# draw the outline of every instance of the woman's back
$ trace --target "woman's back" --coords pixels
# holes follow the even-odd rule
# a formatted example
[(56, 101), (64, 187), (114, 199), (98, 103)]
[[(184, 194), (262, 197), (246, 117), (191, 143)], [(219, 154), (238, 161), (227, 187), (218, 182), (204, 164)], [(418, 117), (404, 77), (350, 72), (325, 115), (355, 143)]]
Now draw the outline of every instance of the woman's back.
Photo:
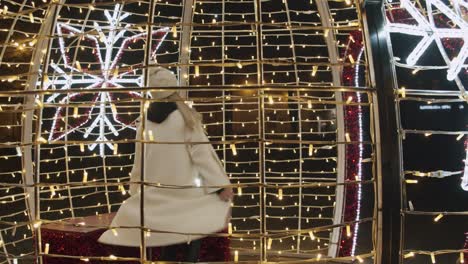
[[(168, 100), (173, 102), (158, 102), (150, 104), (143, 132), (141, 124), (137, 130), (137, 140), (135, 152), (135, 157), (130, 179), (130, 189), (131, 197), (126, 200), (119, 209), (114, 218), (111, 225), (118, 234), (118, 240), (110, 229), (104, 232), (99, 241), (106, 244), (115, 244), (125, 246), (139, 247), (141, 242), (141, 230), (137, 228), (119, 228), (119, 226), (140, 226), (140, 208), (143, 201), (144, 209), (144, 227), (154, 230), (165, 231), (161, 233), (157, 232), (146, 238), (146, 246), (162, 246), (182, 243), (203, 237), (209, 234), (219, 231), (225, 227), (230, 207), (228, 201), (221, 200), (216, 192), (223, 186), (230, 185), (229, 180), (220, 161), (203, 130), (200, 115), (188, 107), (177, 93), (173, 91), (151, 92), (153, 100)], [(155, 72), (149, 74), (150, 78), (148, 85), (153, 87), (176, 86), (177, 82), (175, 77), (168, 69), (154, 68)], [(141, 191), (141, 166), (142, 162), (146, 185), (142, 195)], [(213, 188), (192, 188), (199, 184), (209, 186)], [(140, 142), (142, 134), (145, 144)], [(192, 221), (195, 217), (198, 221)]]
[(167, 185), (196, 185), (195, 179), (197, 175), (194, 175), (192, 167), (191, 161), (187, 147), (184, 143), (186, 140), (186, 128), (182, 116), (178, 110), (173, 110), (162, 123), (158, 123), (150, 121), (146, 122), (145, 134), (147, 139), (151, 139), (152, 134), (155, 142), (170, 142), (170, 144), (160, 143), (150, 144), (146, 144), (145, 149), (145, 176), (147, 181), (159, 183)]

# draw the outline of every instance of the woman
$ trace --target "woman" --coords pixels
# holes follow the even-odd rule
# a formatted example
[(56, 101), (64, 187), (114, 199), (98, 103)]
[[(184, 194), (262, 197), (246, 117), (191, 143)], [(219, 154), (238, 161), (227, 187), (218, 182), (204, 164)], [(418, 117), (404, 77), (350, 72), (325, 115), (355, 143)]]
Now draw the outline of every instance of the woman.
[[(152, 102), (148, 109), (145, 130), (141, 133), (142, 125), (137, 126), (137, 141), (142, 134), (144, 139), (159, 142), (179, 142), (174, 144), (145, 144), (144, 153), (144, 170), (145, 182), (162, 185), (161, 187), (145, 186), (144, 195), (144, 219), (145, 227), (162, 232), (154, 232), (145, 237), (146, 247), (177, 245), (181, 243), (191, 243), (185, 255), (185, 261), (192, 262), (197, 262), (201, 238), (209, 234), (217, 232), (225, 228), (228, 220), (233, 193), (231, 188), (221, 188), (217, 186), (226, 186), (230, 184), (229, 180), (220, 161), (203, 130), (200, 115), (186, 105), (176, 91), (151, 92), (153, 98), (163, 102)], [(106, 244), (135, 247), (140, 247), (140, 228), (116, 228), (120, 226), (140, 226), (140, 185), (134, 182), (141, 182), (141, 155), (142, 143), (136, 143), (135, 159), (131, 175), (130, 193), (131, 197), (122, 204), (111, 223), (111, 227), (117, 227), (107, 231), (100, 237), (99, 241)], [(163, 68), (151, 68), (149, 74), (149, 87), (177, 86), (177, 80), (172, 72)], [(162, 248), (161, 260), (174, 261), (176, 252), (173, 247)], [(200, 185), (212, 187), (193, 188)], [(192, 144), (185, 144), (180, 142), (192, 142)]]

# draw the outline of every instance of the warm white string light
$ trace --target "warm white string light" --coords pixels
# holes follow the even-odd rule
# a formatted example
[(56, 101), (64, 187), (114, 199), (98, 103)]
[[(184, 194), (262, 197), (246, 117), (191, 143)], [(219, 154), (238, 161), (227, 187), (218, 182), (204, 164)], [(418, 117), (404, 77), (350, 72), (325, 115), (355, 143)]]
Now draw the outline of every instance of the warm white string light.
[[(333, 164), (332, 167), (334, 166), (337, 158), (334, 154), (324, 155), (320, 155), (322, 151), (332, 150), (331, 153), (336, 149), (336, 145), (331, 142), (327, 143), (330, 147), (329, 149), (328, 146), (323, 146), (319, 143), (313, 143), (313, 159), (304, 158), (303, 160), (291, 158), (286, 159), (282, 160), (276, 160), (272, 158), (265, 159), (265, 161), (271, 162), (275, 162), (277, 164), (283, 163), (300, 162), (306, 162), (314, 160), (328, 163), (329, 161)], [(122, 158), (125, 157), (125, 162), (131, 162), (131, 155), (123, 155), (121, 157), (119, 152), (126, 148), (118, 143), (120, 145), (115, 145), (110, 142), (109, 149), (112, 145), (114, 151), (107, 153), (103, 157), (92, 155), (95, 153), (90, 153), (87, 151), (82, 151), (83, 155), (81, 158), (85, 157), (85, 161), (91, 161), (91, 159), (101, 159), (105, 157), (106, 161), (116, 158)], [(313, 94), (306, 97), (311, 99), (311, 106), (306, 109), (301, 110), (305, 112), (307, 111), (307, 115), (311, 115), (315, 118), (315, 113), (322, 111), (328, 111), (333, 114), (335, 102), (328, 103), (324, 101), (323, 104), (328, 104), (331, 109), (329, 110), (319, 109), (321, 102), (315, 102), (316, 99), (320, 99), (325, 100), (328, 96), (318, 96), (314, 97)], [(245, 72), (233, 74), (226, 71), (219, 75), (225, 76), (229, 76), (230, 73), (233, 76), (239, 76), (241, 78), (249, 74), (244, 74), (251, 70), (248, 62), (257, 62), (259, 58), (245, 59), (239, 59), (233, 58), (235, 62), (232, 67), (239, 70), (245, 71)], [(306, 198), (310, 198), (310, 204), (305, 200), (301, 206), (305, 209), (305, 206), (310, 206), (310, 208), (314, 208), (314, 200), (321, 199), (324, 201), (328, 201), (329, 205), (323, 207), (324, 208), (333, 208), (332, 204), (335, 198), (334, 195), (325, 195), (310, 193), (302, 196)], [(99, 178), (97, 171), (95, 173), (94, 169), (98, 169), (101, 167), (96, 165), (96, 168), (85, 168), (75, 169), (75, 175), (81, 177), (86, 171), (88, 179), (87, 178), (85, 182), (89, 184), (93, 182), (102, 182), (102, 179)], [(268, 197), (281, 197), (284, 199), (281, 199), (282, 207), (289, 206), (299, 206), (290, 201), (290, 198), (299, 196), (297, 194), (293, 195), (289, 195), (290, 192), (282, 191), (286, 189), (279, 189), (278, 192), (274, 191), (270, 193), (267, 193)], [(316, 77), (317, 77), (324, 73), (326, 74), (330, 72), (330, 68), (325, 64), (322, 66), (311, 66), (314, 64), (310, 63), (307, 70), (298, 70), (297, 73), (306, 73), (310, 76), (312, 70), (316, 69), (315, 71)], [(294, 70), (286, 70), (276, 71), (270, 71), (266, 70), (265, 75), (268, 73), (276, 73), (277, 77), (275, 80), (276, 83), (284, 84), (288, 84), (289, 82), (280, 80), (286, 76), (294, 75)], [(333, 181), (335, 179), (334, 177), (335, 171), (312, 171), (314, 170), (307, 171), (305, 168), (302, 174), (307, 175), (307, 173), (313, 173), (325, 175), (322, 179), (318, 178), (316, 180), (329, 180)], [(80, 154), (74, 152), (81, 148), (81, 145), (69, 144), (69, 142), (65, 142), (66, 146), (70, 152), (69, 157), (74, 161), (78, 161)], [(317, 136), (321, 136), (332, 135), (335, 133), (331, 127), (330, 130), (323, 128), (323, 131), (303, 132), (302, 136), (310, 136), (312, 137)], [(242, 147), (246, 145), (236, 143), (234, 146), (237, 153), (238, 153), (237, 157), (241, 157), (243, 156), (240, 154), (251, 153), (258, 150), (258, 148), (249, 148), (245, 149)], [(84, 59), (79, 58), (79, 63), (75, 62), (71, 64), (75, 73), (81, 68), (81, 70), (85, 70), (86, 65), (91, 64)], [(125, 170), (117, 175), (117, 166), (108, 165), (105, 169), (106, 171), (109, 169), (113, 172), (112, 176), (120, 175), (126, 175), (126, 173), (130, 167), (130, 165), (125, 165), (121, 167)], [(66, 80), (62, 80), (64, 79), (63, 75), (57, 74), (62, 76), (57, 78), (52, 78), (46, 81), (46, 85), (50, 85), (53, 81), (56, 86), (61, 86), (65, 85)], [(109, 35), (106, 35), (111, 32), (103, 27), (100, 31), (97, 27), (98, 35), (95, 39), (99, 41), (104, 40), (104, 42)], [(290, 125), (297, 124), (301, 122), (305, 123), (309, 122), (309, 121), (296, 119), (292, 122), (288, 121), (279, 121), (283, 123), (282, 124), (272, 120), (267, 124), (284, 125)], [(280, 102), (280, 98), (273, 95), (274, 101), (273, 101), (275, 107), (271, 107), (271, 110), (283, 111), (281, 104), (285, 104), (284, 101)], [(332, 32), (338, 36), (345, 33), (340, 32), (339, 25), (348, 25), (348, 22), (336, 21), (337, 26), (334, 31), (327, 29), (329, 35)], [(320, 121), (316, 120), (310, 120), (310, 124), (311, 123), (317, 123), (320, 125), (327, 124), (333, 126), (335, 121), (334, 119), (327, 120), (322, 118)], [(276, 132), (271, 134), (276, 136), (283, 137), (283, 136), (292, 137), (296, 140), (298, 140), (298, 136), (293, 133), (281, 133), (276, 130)], [(200, 65), (199, 74), (198, 78), (203, 78), (205, 77), (218, 75), (218, 73), (213, 74), (204, 72), (204, 66)], [(272, 177), (276, 174), (284, 173), (285, 172), (278, 169), (271, 168), (267, 168), (267, 175)], [(80, 210), (93, 209), (100, 206), (106, 206), (103, 204), (99, 205), (97, 204), (90, 206), (78, 206), (71, 209), (73, 210), (78, 209)], [(320, 56), (298, 56), (298, 60), (299, 59), (307, 61), (307, 60), (326, 59), (325, 57), (320, 58)], [(234, 159), (225, 161), (228, 166), (234, 165), (247, 166), (248, 163), (242, 163), (237, 161)], [(44, 164), (56, 162), (57, 160), (67, 162), (67, 158), (59, 159), (49, 159), (46, 161), (45, 155), (43, 155), (44, 159), (39, 161)], [(325, 47), (325, 45), (317, 44), (310, 44), (299, 45), (298, 43), (297, 47), (292, 48), (301, 48), (318, 47)], [(91, 8), (93, 12), (103, 12), (105, 7), (101, 7), (98, 5), (90, 5), (89, 9)], [(314, 217), (305, 217), (304, 220), (315, 219), (330, 219), (325, 213), (320, 217), (314, 213)], [(82, 23), (81, 21), (77, 20), (70, 21), (69, 26), (75, 28), (80, 28)], [(121, 193), (122, 191), (123, 185), (113, 185), (114, 189), (109, 191), (111, 193)], [(118, 108), (115, 104), (107, 104), (107, 110), (111, 109), (111, 113), (116, 111), (117, 109), (121, 109), (120, 104)], [(296, 12), (300, 13), (304, 15), (312, 15), (318, 12), (313, 11), (299, 11), (291, 10), (291, 12)], [(281, 36), (281, 34), (278, 34), (272, 30), (266, 30), (264, 33), (266, 37), (274, 36), (274, 34)], [(308, 85), (313, 84), (320, 83), (320, 78), (316, 78), (316, 82), (308, 81), (301, 81), (298, 83)], [(286, 172), (284, 176), (282, 175), (277, 177), (286, 177), (288, 173), (292, 174), (289, 180), (293, 184), (295, 183), (291, 179), (299, 171), (293, 171), (289, 172)], [(81, 104), (77, 109), (75, 114), (73, 109), (72, 116), (78, 116), (83, 113)], [(58, 103), (55, 99), (49, 102), (46, 102), (46, 107), (58, 107), (54, 104)], [(41, 145), (42, 151), (48, 151), (54, 149), (48, 147), (54, 145)], [(317, 35), (322, 37), (323, 33), (319, 31), (319, 33), (307, 35), (300, 33), (297, 34), (302, 36), (309, 37), (313, 35)], [(246, 187), (243, 191), (243, 197), (249, 197), (251, 193)], [(299, 151), (304, 151), (302, 149), (295, 147), (288, 150), (293, 151), (296, 156)], [(288, 218), (288, 216), (278, 215), (272, 215), (271, 218), (273, 219)], [(202, 49), (212, 47), (223, 47), (217, 44), (213, 46), (211, 45), (202, 45), (200, 46)], [(56, 71), (58, 72), (59, 64), (53, 62), (50, 66)], [(64, 208), (56, 209), (51, 208), (50, 213), (52, 214), (58, 211), (69, 210)], [(214, 122), (207, 125), (220, 129), (218, 128), (222, 125), (219, 123), (217, 124)], [(61, 190), (55, 189), (56, 194), (53, 199), (57, 199), (58, 200)], [(99, 117), (99, 114), (89, 114), (93, 121), (94, 120)], [(113, 78), (119, 78), (114, 69), (110, 74)], [(266, 150), (274, 150), (278, 148), (273, 145), (266, 147)], [(51, 131), (44, 131), (43, 136), (47, 138), (45, 135), (49, 136), (49, 135), (54, 133)], [(58, 179), (62, 178), (65, 174), (66, 171), (60, 170), (61, 175), (56, 177)], [(78, 77), (76, 85), (90, 85), (86, 83), (80, 83), (81, 81)], [(227, 113), (232, 110), (226, 109), (222, 109), (222, 111), (216, 111), (219, 113)], [(226, 120), (226, 124), (235, 125), (235, 121), (230, 120)], [(232, 173), (232, 175), (238, 175), (241, 180), (243, 173), (241, 172)], [(91, 144), (88, 142), (82, 143), (83, 149), (88, 145), (88, 149)], [(103, 193), (100, 191), (98, 192), (90, 193), (85, 196), (88, 197), (92, 197), (92, 195), (99, 193)], [(113, 125), (118, 132), (120, 128), (126, 127), (123, 125), (119, 126)], [(118, 30), (124, 29), (126, 28), (125, 23), (121, 24), (125, 26), (121, 26), (117, 27)], [(41, 177), (47, 177), (47, 172), (41, 171)], [(120, 177), (118, 178), (124, 181), (129, 178), (128, 176)], [(245, 220), (245, 218), (234, 218), (234, 221), (240, 221)], [(175, 35), (173, 31), (171, 36), (176, 36), (180, 35), (175, 29)], [(290, 48), (290, 44), (286, 45), (281, 45), (281, 48)], [(241, 135), (240, 137), (244, 136), (245, 137), (254, 137), (257, 135), (253, 134), (254, 135)], [(250, 175), (254, 176), (257, 172), (253, 172), (249, 173), (245, 173), (245, 175)], [(38, 141), (45, 144), (52, 142), (45, 140)], [(276, 239), (272, 239), (273, 247), (276, 247)], [(349, 24), (358, 22), (354, 19), (349, 20)], [(293, 252), (297, 249), (290, 251), (282, 249), (280, 252)], [(249, 47), (249, 45), (238, 45), (242, 48), (240, 49)], [(255, 70), (249, 73), (252, 77), (256, 74)], [(252, 193), (252, 196), (255, 195), (255, 199), (258, 199), (258, 193)], [(226, 147), (229, 150), (230, 145), (225, 146), (221, 146), (221, 150)], [(305, 21), (304, 25), (312, 25), (314, 24)], [(90, 75), (95, 75), (86, 73), (85, 78), (90, 78)], [(114, 259), (118, 259), (118, 257), (113, 256), (109, 256), (109, 258)], [(238, 227), (234, 229), (234, 233), (241, 229)], [(56, 172), (50, 173), (52, 177), (55, 177)], [(316, 235), (322, 240), (326, 240), (326, 238)], [(158, 2), (157, 5), (164, 5), (164, 2)], [(105, 123), (105, 127), (109, 129), (109, 124)], [(87, 185), (81, 188), (93, 188)], [(80, 7), (80, 9), (83, 9), (87, 12), (86, 7)], [(161, 17), (168, 18), (170, 19), (170, 16), (166, 16), (162, 15)], [(211, 18), (205, 20), (209, 22), (208, 23), (212, 22)], [(90, 131), (89, 136), (96, 134)], [(301, 249), (301, 252), (307, 252), (306, 249)], [(97, 108), (104, 104), (96, 105), (94, 106)], [(44, 188), (43, 192), (48, 192), (50, 191)], [(91, 61), (92, 66), (98, 65)], [(308, 143), (304, 148), (307, 152)], [(78, 11), (77, 7), (70, 6), (71, 7)], [(99, 25), (102, 23), (98, 20), (96, 23)], [(117, 202), (110, 205), (117, 205), (120, 203)], [(285, 12), (284, 11), (278, 12), (276, 13), (280, 14)], [(67, 4), (62, 7), (67, 9)], [(315, 209), (322, 210), (322, 207), (320, 207)], [(114, 121), (109, 117), (108, 117), (109, 121)], [(189, 78), (193, 77), (193, 75), (188, 75)], [(60, 21), (66, 21), (66, 18), (62, 18), (64, 19)], [(252, 122), (254, 125), (255, 123), (258, 127), (258, 123)], [(296, 238), (303, 239), (303, 236)], [(76, 35), (82, 34), (77, 32), (76, 32)], [(87, 258), (82, 258), (85, 260), (90, 260)], [(54, 154), (56, 155), (60, 152), (56, 152)], [(281, 195), (279, 194), (279, 190), (281, 190)], [(194, 50), (193, 46), (191, 51), (195, 51)], [(202, 36), (198, 36), (201, 40)], [(63, 103), (67, 103), (67, 101), (63, 101)], [(270, 136), (270, 132), (266, 135)], [(39, 18), (35, 17), (36, 21)], [(220, 18), (217, 18), (218, 23)], [(323, 140), (324, 143), (328, 140)], [(251, 30), (249, 28), (249, 35)], [(252, 38), (252, 36), (248, 37), (246, 38)], [(133, 28), (132, 26), (127, 29)], [(134, 49), (137, 50), (143, 50), (141, 49)], [(176, 52), (171, 54), (177, 54)], [(239, 104), (237, 101), (235, 104)], [(46, 118), (42, 120), (48, 120)], [(249, 122), (243, 122), (247, 124)], [(74, 186), (70, 187), (74, 189)], [(285, 229), (279, 229), (281, 231)], [(320, 246), (324, 246), (322, 243)], [(207, 12), (204, 13), (206, 16)], [(328, 85), (326, 84), (320, 84), (323, 85)], [(289, 112), (288, 114), (288, 115), (290, 119)], [(199, 34), (204, 34), (203, 32)], [(199, 33), (194, 33), (195, 35)], [(205, 38), (208, 36), (203, 36)], [(175, 46), (177, 44), (174, 42)], [(48, 130), (52, 129), (46, 128)], [(59, 82), (63, 81), (63, 83)], [(56, 141), (60, 143), (62, 142)], [(253, 221), (257, 221), (256, 219)]]

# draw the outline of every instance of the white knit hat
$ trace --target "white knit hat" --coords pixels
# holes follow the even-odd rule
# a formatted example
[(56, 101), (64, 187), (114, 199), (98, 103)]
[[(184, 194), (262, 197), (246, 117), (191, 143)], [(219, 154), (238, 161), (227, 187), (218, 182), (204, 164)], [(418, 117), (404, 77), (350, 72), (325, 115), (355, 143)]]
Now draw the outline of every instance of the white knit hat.
[[(178, 82), (176, 77), (173, 72), (167, 69), (160, 67), (151, 67), (148, 71), (148, 87), (173, 87), (178, 86)], [(150, 92), (153, 99), (163, 99), (168, 97), (177, 92), (176, 90), (168, 90), (164, 91), (152, 91)]]

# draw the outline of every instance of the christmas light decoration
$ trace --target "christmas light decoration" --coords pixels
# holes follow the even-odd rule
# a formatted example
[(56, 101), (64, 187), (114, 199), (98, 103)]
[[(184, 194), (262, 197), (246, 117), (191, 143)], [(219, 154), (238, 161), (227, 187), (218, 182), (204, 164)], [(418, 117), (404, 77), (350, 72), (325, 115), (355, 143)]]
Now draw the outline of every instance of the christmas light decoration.
[[(154, 53), (169, 32), (168, 39), (159, 51), (158, 61), (167, 67), (180, 69), (179, 76), (196, 108), (204, 117), (205, 126), (218, 154), (238, 191), (233, 206), (234, 214), (228, 231), (238, 260), (241, 251), (256, 254), (260, 260), (280, 255), (309, 254), (321, 261), (332, 259), (347, 261), (372, 258), (371, 252), (353, 257), (329, 257), (326, 252), (330, 244), (329, 235), (334, 228), (343, 229), (349, 225), (350, 239), (356, 241), (358, 224), (374, 220), (356, 215), (357, 192), (350, 192), (348, 204), (353, 210), (347, 211), (350, 223), (337, 222), (332, 227), (335, 201), (342, 198), (336, 195), (337, 162), (345, 162), (345, 156), (338, 156), (337, 149), (340, 144), (348, 146), (375, 143), (362, 142), (356, 129), (360, 129), (356, 122), (344, 128), (338, 125), (337, 105), (354, 108), (347, 118), (354, 121), (357, 107), (368, 108), (365, 98), (371, 90), (361, 92), (352, 75), (368, 66), (363, 57), (354, 52), (335, 64), (329, 63), (323, 38), (332, 37), (342, 40), (348, 37), (349, 32), (360, 29), (356, 8), (338, 2), (332, 13), (346, 13), (330, 20), (331, 26), (326, 26), (312, 20), (320, 17), (315, 4), (298, 7), (293, 1), (262, 3), (263, 9), (253, 0), (237, 2), (206, 3), (198, 1), (184, 9), (193, 11), (192, 21), (181, 21), (177, 10), (181, 11), (185, 2), (149, 1), (155, 4), (155, 21), (151, 24), (168, 26), (154, 32), (153, 38), (160, 39)], [(113, 94), (120, 93), (131, 99), (139, 97), (138, 88), (142, 86), (140, 69), (146, 67), (140, 62), (125, 65), (115, 54), (125, 55), (135, 48), (143, 58), (145, 47), (134, 48), (133, 41), (146, 39), (142, 23), (132, 24), (134, 14), (144, 20), (150, 14), (138, 14), (141, 10), (125, 13), (140, 5), (147, 6), (148, 2), (121, 2), (118, 8), (106, 2), (76, 5), (65, 1), (56, 16), (57, 24), (52, 33), (49, 66), (37, 87), (48, 90), (43, 99), (41, 94), (32, 106), (46, 115), (34, 117), (33, 122), (44, 122), (41, 134), (33, 143), (33, 149), (39, 151), (37, 172), (40, 183), (39, 216), (43, 220), (70, 218), (79, 215), (101, 215), (116, 210), (125, 198), (129, 171), (134, 157), (128, 138), (121, 130), (133, 127), (133, 120), (124, 121), (120, 118), (123, 114), (121, 103)], [(70, 249), (65, 256), (92, 262), (95, 256), (82, 255), (87, 245), (69, 248), (59, 236), (48, 233), (49, 252), (40, 254), (55, 254), (58, 248)], [(352, 68), (351, 82), (343, 86), (334, 86), (330, 81), (333, 67)], [(345, 189), (356, 190), (362, 183), (356, 181), (373, 178), (357, 176), (348, 177), (354, 169), (346, 173)], [(125, 261), (119, 254), (101, 254), (107, 260)], [(346, 142), (337, 141), (337, 131), (347, 129)], [(73, 55), (74, 49), (95, 52), (90, 56)], [(86, 90), (92, 99), (77, 92), (65, 92), (75, 88)], [(7, 158), (23, 159), (14, 148)], [(256, 19), (269, 17), (279, 23), (272, 28), (270, 22)], [(242, 13), (235, 12), (229, 7), (242, 4)], [(143, 140), (154, 141), (154, 135), (145, 132)], [(344, 100), (336, 99), (336, 94), (347, 90)], [(132, 108), (127, 113), (133, 117), (141, 113)], [(122, 24), (110, 28), (113, 17)], [(113, 45), (105, 46), (125, 30)], [(340, 52), (343, 48), (339, 41), (333, 43)], [(234, 31), (230, 29), (232, 23), (243, 29)], [(30, 15), (25, 12), (23, 20), (31, 22)], [(35, 24), (42, 18), (34, 11)], [(351, 36), (350, 42), (358, 42), (359, 38)], [(202, 187), (202, 182), (195, 182), (195, 187)], [(272, 5), (276, 12), (263, 5)], [(119, 133), (119, 139), (114, 140), (115, 132)], [(182, 39), (189, 35), (185, 46)], [(144, 230), (144, 237), (152, 232)], [(86, 147), (97, 151), (86, 152)], [(56, 88), (62, 91), (51, 94)], [(268, 248), (266, 255), (260, 252)], [(220, 238), (217, 243), (225, 245)], [(188, 35), (184, 28), (190, 28)]]
[[(420, 104), (419, 109), (428, 112), (445, 112), (453, 109), (453, 105), (444, 101), (459, 102), (466, 102), (466, 89), (464, 81), (466, 77), (466, 62), (468, 51), (467, 39), (468, 33), (468, 24), (466, 20), (466, 1), (453, 1), (427, 0), (420, 2), (403, 0), (399, 2), (387, 1), (386, 9), (390, 41), (396, 41), (401, 34), (416, 39), (416, 46), (410, 50), (407, 58), (394, 57), (393, 63), (396, 69), (396, 86), (401, 88), (395, 91), (397, 107), (397, 115), (402, 119), (407, 118), (401, 108), (404, 102)], [(465, 179), (466, 163), (462, 160), (465, 170), (453, 171), (442, 168), (436, 170), (432, 168), (424, 171), (414, 171), (404, 170), (406, 161), (401, 163), (405, 176), (403, 184), (407, 185), (418, 184), (418, 190), (423, 191), (427, 182), (434, 182), (434, 178), (441, 179), (449, 177), (457, 177), (462, 173), (461, 182), (462, 190), (467, 184)], [(407, 201), (411, 194), (408, 190), (414, 187), (402, 188), (402, 196), (404, 207), (402, 219), (410, 215), (417, 215), (432, 217), (433, 224), (444, 228), (443, 224), (450, 223), (454, 217), (466, 215), (466, 212), (447, 212), (417, 211), (418, 205), (411, 201)], [(417, 129), (407, 129), (400, 122), (398, 125), (400, 146), (404, 146), (406, 141), (413, 140), (408, 138), (407, 134), (423, 137), (427, 140), (431, 141), (443, 135), (449, 138), (454, 136), (456, 141), (461, 140), (466, 133), (462, 131), (454, 131), (448, 127), (442, 131), (421, 128)], [(406, 258), (424, 255), (429, 258), (431, 263), (445, 262), (437, 256), (447, 254), (458, 255), (465, 249), (451, 250), (439, 250), (427, 251), (411, 248), (411, 251), (405, 249), (408, 238), (413, 239), (412, 243), (420, 237), (411, 233), (412, 229), (406, 229), (403, 235), (401, 254)], [(439, 98), (438, 91), (427, 89), (421, 89), (426, 85), (431, 85), (432, 78), (421, 78), (422, 83), (415, 86), (400, 70), (416, 75), (423, 71), (429, 71), (445, 75), (450, 82), (446, 82), (436, 89), (444, 90), (443, 94), (449, 97)], [(451, 85), (451, 80), (461, 90), (449, 94), (445, 89)], [(438, 62), (439, 53), (442, 59), (442, 65)], [(437, 54), (432, 53), (433, 47), (437, 48)], [(414, 179), (419, 177), (427, 178), (423, 180)], [(427, 102), (426, 106), (421, 102)], [(429, 127), (428, 123), (423, 127)], [(400, 151), (405, 152), (404, 147)]]
[[(122, 12), (120, 4), (116, 4), (113, 11), (104, 10), (104, 14), (108, 21), (104, 26), (97, 22), (93, 24), (99, 37), (82, 31), (65, 23), (57, 23), (57, 30), (59, 46), (64, 69), (54, 62), (50, 65), (59, 76), (51, 79), (46, 83), (44, 89), (58, 88), (62, 90), (79, 87), (83, 89), (102, 88), (122, 88), (127, 85), (143, 86), (141, 75), (137, 75), (135, 70), (129, 70), (119, 73), (119, 62), (122, 55), (131, 43), (146, 39), (147, 33), (145, 32), (130, 36), (126, 36), (129, 30), (129, 23), (123, 29), (119, 26), (121, 22), (130, 16), (131, 14)], [(81, 130), (84, 138), (88, 138), (93, 131), (98, 130), (96, 141), (106, 143), (94, 143), (87, 146), (92, 152), (99, 144), (99, 153), (103, 157), (105, 145), (113, 151), (114, 146), (108, 142), (107, 134), (118, 136), (119, 132), (113, 122), (127, 128), (135, 129), (134, 124), (122, 122), (118, 117), (119, 113), (113, 103), (115, 100), (110, 92), (99, 92), (92, 101), (93, 106), (85, 109), (83, 116), (78, 115), (78, 108), (75, 106), (74, 120), (70, 120), (68, 125), (64, 123), (65, 107), (58, 107), (54, 116), (49, 137), (49, 141), (57, 140), (72, 132)], [(99, 65), (99, 74), (83, 69), (79, 61), (75, 61), (75, 68), (70, 60), (65, 40), (72, 37), (78, 37), (92, 45), (93, 54)], [(47, 98), (46, 103), (56, 102), (61, 104), (76, 102), (78, 105), (84, 96), (80, 93), (72, 93), (61, 98), (59, 92)], [(151, 31), (152, 36), (158, 39), (158, 43), (152, 52), (151, 56), (154, 60), (157, 51), (167, 35), (169, 28), (163, 28)], [(133, 92), (128, 92), (129, 97), (140, 97), (141, 93)], [(116, 53), (113, 52), (114, 48), (120, 41), (121, 43)], [(98, 113), (97, 116), (92, 116), (95, 109)], [(105, 44), (102, 48), (99, 43)], [(85, 125), (91, 122), (89, 126)]]
[[(346, 149), (346, 160), (347, 164), (346, 175), (346, 179), (352, 181), (361, 181), (363, 178), (363, 171), (362, 166), (363, 162), (364, 146), (361, 142), (364, 141), (363, 121), (362, 106), (358, 105), (356, 106), (347, 106), (345, 109), (345, 121), (346, 131), (345, 138), (347, 142), (354, 141), (360, 142), (356, 145), (348, 145)], [(353, 220), (358, 222), (360, 218), (362, 193), (362, 184), (358, 183), (356, 185), (348, 186), (347, 189), (345, 220), (349, 221)], [(359, 222), (352, 226), (353, 231), (351, 233), (351, 226), (347, 226), (345, 230), (343, 230), (340, 255), (345, 256), (355, 256), (355, 252), (359, 233)], [(361, 41), (361, 32), (352, 32), (349, 36), (347, 48), (343, 56), (349, 59), (354, 56), (358, 62), (362, 59), (364, 48)], [(342, 74), (346, 84), (359, 87), (361, 82), (360, 77), (362, 73), (359, 64), (354, 67), (345, 67)], [(356, 93), (354, 97), (350, 95), (347, 96), (347, 104), (354, 101), (360, 103), (362, 102), (361, 94)], [(352, 140), (351, 135), (355, 136)], [(345, 55), (350, 52), (349, 56)]]
[(463, 174), (462, 178), (461, 187), (463, 190), (468, 191), (468, 139), (466, 140), (465, 141), (465, 145), (464, 143), (465, 148), (466, 156), (465, 154), (464, 165)]
[[(407, 65), (414, 66), (426, 52), (431, 44), (435, 43), (447, 66), (447, 79), (451, 81), (457, 79), (457, 84), (463, 92), (463, 86), (457, 76), (462, 69), (468, 55), (468, 24), (462, 16), (460, 5), (462, 1), (454, 1), (455, 8), (457, 12), (453, 10), (443, 2), (439, 0), (425, 0), (426, 12), (422, 12), (409, 0), (400, 0), (401, 7), (405, 9), (416, 22), (418, 25), (389, 21), (387, 28), (389, 32), (414, 36), (423, 37), (411, 52), (406, 59)], [(442, 41), (445, 39), (463, 39), (463, 45), (456, 56), (451, 60)], [(439, 25), (435, 14), (446, 16), (450, 20), (451, 28), (444, 25)]]

